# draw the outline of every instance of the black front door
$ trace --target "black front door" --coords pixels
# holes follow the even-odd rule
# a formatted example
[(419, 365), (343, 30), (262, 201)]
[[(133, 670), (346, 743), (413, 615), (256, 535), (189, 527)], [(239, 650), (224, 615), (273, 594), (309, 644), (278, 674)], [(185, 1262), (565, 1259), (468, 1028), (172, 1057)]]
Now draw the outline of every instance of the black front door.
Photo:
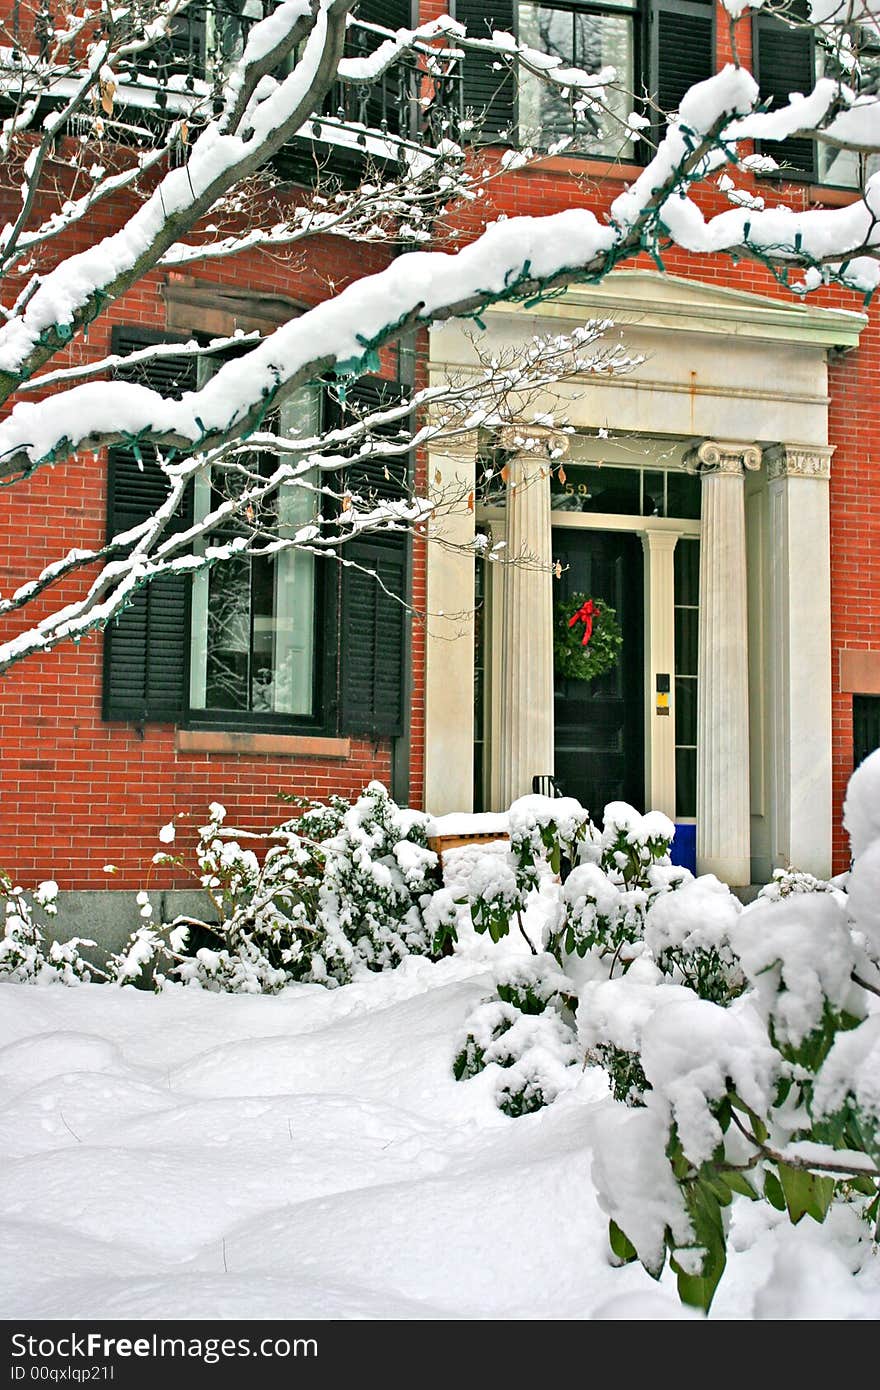
[(577, 593), (601, 599), (614, 608), (623, 639), (620, 661), (613, 669), (589, 682), (556, 677), (554, 705), (555, 729), (555, 780), (564, 794), (574, 796), (590, 811), (594, 821), (601, 822), (605, 805), (620, 799), (644, 810), (644, 702), (643, 631), (644, 622), (643, 555), (640, 538), (630, 533), (553, 528), (553, 555), (562, 565), (562, 576), (554, 582), (554, 621), (558, 621), (556, 605)]

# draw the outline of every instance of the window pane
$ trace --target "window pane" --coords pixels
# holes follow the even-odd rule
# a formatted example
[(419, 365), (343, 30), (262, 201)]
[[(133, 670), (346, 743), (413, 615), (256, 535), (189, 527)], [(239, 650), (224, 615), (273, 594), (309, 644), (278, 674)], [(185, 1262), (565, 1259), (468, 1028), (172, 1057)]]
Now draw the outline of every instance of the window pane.
[(680, 538), (674, 550), (675, 688), (676, 800), (676, 816), (690, 816), (696, 813), (696, 748), (697, 736), (699, 597), (699, 541)]
[(598, 117), (601, 131), (592, 133), (582, 124), (578, 133), (577, 148), (586, 152), (610, 156), (631, 148), (625, 136), (626, 121), (632, 110), (633, 75), (633, 22), (628, 14), (579, 13), (575, 18), (575, 65), (590, 73), (598, 72), (604, 67), (613, 67), (616, 72), (615, 87), (605, 89), (605, 111)]
[[(522, 72), (519, 93), (519, 119), (520, 143), (544, 146), (573, 130), (570, 103), (558, 90), (526, 72)], [(572, 13), (532, 4), (521, 4), (519, 8), (519, 37), (521, 43), (542, 53), (557, 56), (568, 66), (573, 62), (573, 18)]]
[[(305, 551), (292, 549), (277, 556), (274, 562), (274, 615), (272, 663), (273, 676), (270, 709), (289, 714), (311, 714), (313, 709), (315, 623), (315, 556)], [(302, 485), (294, 483), (283, 487), (279, 495), (278, 529), (281, 536), (289, 538), (314, 517), (317, 509), (315, 487), (318, 481), (317, 470), (311, 470), (303, 476)], [(320, 397), (315, 389), (297, 392), (281, 409), (280, 432), (287, 437), (307, 437), (320, 431)]]
[(820, 183), (849, 188), (858, 188), (860, 184), (861, 172), (859, 155), (853, 151), (835, 148), (819, 140), (817, 144), (818, 164), (818, 174)]
[(661, 516), (665, 515), (664, 506), (664, 490), (665, 476), (663, 472), (644, 470), (642, 477), (642, 515), (651, 516)]
[[(841, 187), (856, 188), (860, 186), (862, 172), (860, 155), (852, 151), (836, 148), (818, 140), (816, 144), (819, 182)], [(827, 51), (818, 43), (815, 50), (816, 78), (829, 77), (846, 82), (852, 80), (835, 59), (835, 54)], [(768, 144), (768, 151), (772, 153), (773, 149)]]
[(667, 516), (698, 520), (701, 513), (701, 485), (699, 476), (682, 471), (670, 470), (667, 476)]
[(696, 748), (676, 748), (676, 816), (693, 817), (696, 813)]
[(697, 671), (698, 621), (698, 609), (675, 608), (675, 647), (676, 671), (681, 674), (696, 675)]
[(250, 560), (237, 557), (214, 566), (210, 572), (207, 620), (205, 704), (207, 708), (224, 708), (239, 711), (249, 708), (251, 625), (250, 581)]
[(641, 475), (639, 469), (573, 466), (566, 472), (566, 483), (560, 484), (555, 473), (551, 481), (551, 506), (557, 510), (566, 510), (639, 516), (641, 504)]
[(675, 683), (675, 740), (677, 745), (696, 745), (697, 723), (697, 682), (695, 677), (677, 677)]
[(676, 545), (674, 553), (674, 592), (676, 605), (696, 607), (699, 603), (699, 541), (682, 538)]
[(607, 113), (574, 113), (569, 95), (526, 73), (521, 74), (519, 96), (519, 121), (520, 143), (545, 147), (563, 135), (574, 136), (574, 149), (582, 153), (613, 156), (630, 147), (622, 132), (631, 109), (634, 78), (633, 8), (629, 3), (614, 4), (614, 13), (564, 10), (530, 3), (521, 3), (518, 8), (519, 39), (523, 44), (594, 74), (609, 65), (617, 70), (615, 88), (606, 90)]

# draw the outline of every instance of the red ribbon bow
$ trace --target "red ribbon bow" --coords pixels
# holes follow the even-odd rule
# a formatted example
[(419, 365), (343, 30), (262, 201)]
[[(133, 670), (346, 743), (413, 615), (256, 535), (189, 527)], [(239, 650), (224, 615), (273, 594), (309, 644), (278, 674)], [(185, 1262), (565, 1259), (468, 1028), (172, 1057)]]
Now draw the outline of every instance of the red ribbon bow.
[(586, 627), (581, 644), (586, 647), (591, 639), (593, 627), (593, 620), (599, 611), (592, 599), (587, 599), (579, 609), (573, 614), (568, 623), (569, 628), (574, 627), (577, 622), (582, 621)]

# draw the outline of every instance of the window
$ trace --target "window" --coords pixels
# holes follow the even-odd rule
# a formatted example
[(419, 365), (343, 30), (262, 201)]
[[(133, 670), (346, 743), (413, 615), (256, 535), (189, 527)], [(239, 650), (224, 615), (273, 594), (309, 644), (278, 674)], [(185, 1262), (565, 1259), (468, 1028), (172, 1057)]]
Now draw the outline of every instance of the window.
[[(148, 584), (105, 630), (103, 717), (107, 720), (152, 721), (218, 728), (397, 736), (404, 729), (408, 655), (406, 595), (408, 591), (409, 541), (407, 534), (378, 532), (343, 546), (345, 564), (296, 549), (274, 557), (232, 557), (194, 575), (174, 574)], [(153, 449), (110, 449), (108, 472), (107, 533), (112, 537), (142, 522), (163, 500), (168, 486)], [(395, 383), (366, 379), (347, 387), (345, 405), (319, 385), (294, 394), (278, 414), (281, 426), (304, 434), (340, 423), (352, 406), (376, 407), (400, 392)], [(336, 481), (344, 488), (383, 497), (402, 496), (408, 476), (407, 458), (372, 456), (364, 461), (354, 458)], [(192, 357), (170, 355), (117, 372), (175, 397), (198, 387), (204, 372)], [(266, 514), (267, 529), (293, 530), (314, 515), (316, 493), (294, 485), (283, 489)], [(219, 500), (228, 483), (204, 476), (191, 491), (173, 525), (182, 531)], [(122, 355), (164, 339), (162, 335), (138, 329), (115, 329), (111, 348)], [(249, 468), (264, 473), (275, 465), (276, 454), (253, 452)], [(234, 540), (239, 531), (234, 525), (214, 531), (210, 541)]]
[(697, 476), (681, 470), (654, 470), (628, 466), (619, 467), (602, 464), (567, 464), (561, 479), (558, 470), (551, 475), (551, 506), (552, 510), (596, 513), (688, 518), (700, 519), (700, 482)]
[(527, 1), (519, 3), (517, 14), (519, 40), (530, 47), (559, 57), (568, 66), (575, 66), (593, 74), (610, 65), (615, 68), (620, 89), (608, 90), (608, 113), (601, 125), (590, 116), (579, 116), (568, 97), (526, 72), (520, 78), (518, 120), (520, 143), (550, 144), (561, 136), (575, 134), (579, 152), (611, 157), (630, 145), (625, 135), (627, 119), (631, 111), (634, 87), (637, 20), (636, 0), (619, 0), (613, 4), (565, 9)]
[(141, 71), (166, 79), (172, 76), (183, 77), (189, 87), (197, 79), (219, 82), (226, 67), (240, 56), (251, 27), (275, 6), (267, 0), (214, 0), (194, 0), (174, 20), (168, 33), (138, 55), (137, 66)]
[[(574, 151), (589, 156), (639, 158), (639, 145), (626, 138), (625, 127), (635, 99), (646, 94), (659, 113), (672, 113), (689, 87), (714, 73), (714, 7), (710, 0), (601, 0), (542, 3), (537, 0), (458, 0), (456, 16), (476, 36), (498, 29), (516, 32), (521, 42), (593, 73), (612, 65), (619, 74), (614, 88), (607, 91), (609, 114), (598, 120), (580, 111), (570, 98), (527, 74), (521, 77), (517, 94), (513, 75), (490, 58), (468, 54), (463, 68), (464, 104), (475, 120), (475, 138), (487, 142), (512, 139), (546, 148), (565, 134), (572, 138)], [(654, 134), (661, 133), (658, 114)]]
[[(473, 777), (473, 806), (475, 812), (481, 812), (486, 808), (485, 775), (487, 767), (486, 741), (487, 655), (486, 607), (487, 594), (486, 562), (479, 552), (475, 558), (474, 577), (474, 754)], [(485, 528), (477, 527), (477, 535), (489, 538)]]
[[(178, 89), (195, 90), (198, 84), (208, 83), (218, 101), (228, 67), (241, 57), (252, 27), (277, 8), (278, 0), (195, 0), (174, 20), (170, 33), (138, 54), (133, 63), (144, 76)], [(342, 113), (344, 119), (412, 137), (432, 125), (437, 136), (457, 114), (451, 109), (458, 94), (457, 79), (437, 79), (434, 100), (428, 113), (419, 105), (424, 73), (418, 61), (404, 58), (384, 70), (370, 84), (334, 83), (318, 116), (335, 120)], [(345, 48), (346, 56), (363, 59), (374, 53), (382, 41), (380, 36), (356, 21), (396, 30), (410, 25), (412, 18), (410, 0), (357, 0)], [(304, 150), (289, 149), (282, 158), (281, 176), (303, 174)], [(281, 79), (293, 67), (294, 57), (290, 55), (272, 74)], [(162, 107), (168, 101), (160, 89), (156, 105)], [(342, 164), (351, 164), (351, 150), (346, 158), (340, 149)]]
[[(760, 11), (753, 19), (754, 72), (759, 84), (760, 98), (772, 109), (788, 102), (790, 93), (808, 94), (820, 76), (842, 77), (849, 86), (859, 81), (841, 66), (835, 51), (818, 41), (814, 29), (806, 23), (806, 6), (793, 5), (790, 12), (794, 18), (790, 23), (768, 12)], [(838, 149), (823, 142), (798, 137), (780, 141), (764, 141), (761, 150), (779, 162), (781, 177), (806, 178), (837, 187), (858, 188), (879, 165), (876, 155), (862, 156), (852, 151)], [(876, 81), (880, 46), (877, 35), (853, 25), (849, 32), (852, 53), (857, 54), (863, 69), (862, 84)], [(804, 19), (801, 23), (797, 19), (799, 10)]]
[[(317, 575), (318, 557), (307, 551), (291, 549), (264, 557), (238, 556), (193, 576), (189, 705), (192, 711), (225, 711), (240, 714), (296, 716), (304, 720), (313, 720), (316, 710), (316, 626), (318, 591)], [(264, 525), (268, 535), (291, 536), (316, 515), (315, 477), (283, 486), (255, 522)], [(320, 432), (320, 388), (310, 387), (298, 391), (279, 411), (278, 425), (283, 434), (304, 437)], [(195, 482), (193, 519), (198, 520), (250, 484), (246, 474), (235, 471), (215, 479), (203, 473)], [(235, 521), (198, 541), (196, 549), (203, 553), (207, 546), (232, 542), (243, 530)], [(265, 452), (246, 457), (248, 469), (265, 477), (277, 467), (278, 455)], [(203, 359), (210, 372), (218, 370), (217, 359)]]

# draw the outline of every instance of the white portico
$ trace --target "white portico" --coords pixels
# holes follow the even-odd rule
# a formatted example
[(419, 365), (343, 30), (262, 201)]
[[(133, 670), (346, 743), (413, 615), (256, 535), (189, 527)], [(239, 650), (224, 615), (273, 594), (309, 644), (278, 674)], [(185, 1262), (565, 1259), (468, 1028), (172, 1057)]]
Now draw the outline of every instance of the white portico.
[[(475, 703), (475, 560), (461, 548), (429, 546), (425, 805), (436, 814), (473, 805), (475, 747), (478, 759), (477, 800), (491, 810), (530, 790), (533, 776), (555, 772), (565, 791), (588, 787), (594, 815), (602, 788), (619, 788), (680, 822), (696, 822), (698, 867), (736, 884), (766, 880), (774, 866), (789, 864), (823, 875), (831, 869), (831, 669), (827, 353), (855, 347), (865, 319), (648, 272), (620, 270), (600, 285), (576, 289), (531, 311), (507, 305), (488, 312), (480, 347), (498, 355), (535, 334), (565, 331), (591, 318), (612, 318), (628, 352), (646, 360), (627, 376), (587, 377), (529, 408), (566, 415), (577, 432), (567, 437), (559, 475), (560, 438), (547, 437), (546, 456), (507, 449), (506, 495), (433, 522), (436, 536), (462, 543), (479, 527), (505, 543), (509, 563), (485, 565), (485, 593), (478, 603), (477, 698)], [(588, 699), (553, 676), (553, 636), (560, 596), (586, 586), (613, 596), (624, 624), (624, 652), (617, 678)], [(432, 379), (474, 368), (473, 325), (450, 323), (431, 331)], [(473, 490), (477, 435), (452, 454), (432, 453), (429, 473), (441, 489)]]

